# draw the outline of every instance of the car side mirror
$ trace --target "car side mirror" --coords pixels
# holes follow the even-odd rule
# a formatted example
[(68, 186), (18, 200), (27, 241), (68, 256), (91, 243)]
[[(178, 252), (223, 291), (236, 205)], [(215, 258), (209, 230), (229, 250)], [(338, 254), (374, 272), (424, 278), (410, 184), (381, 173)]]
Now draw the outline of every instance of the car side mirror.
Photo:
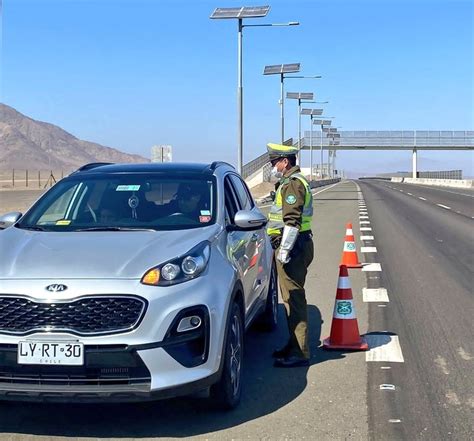
[(276, 196), (276, 192), (275, 191), (271, 191), (270, 193), (270, 197), (272, 201), (275, 201)]
[(234, 217), (234, 224), (228, 227), (228, 230), (232, 231), (239, 230), (245, 230), (247, 231), (252, 230), (256, 230), (261, 228), (267, 224), (267, 220), (265, 216), (261, 212), (254, 210), (241, 210), (236, 213)]
[(5, 229), (16, 223), (22, 217), (22, 213), (20, 212), (10, 212), (0, 216), (0, 230)]

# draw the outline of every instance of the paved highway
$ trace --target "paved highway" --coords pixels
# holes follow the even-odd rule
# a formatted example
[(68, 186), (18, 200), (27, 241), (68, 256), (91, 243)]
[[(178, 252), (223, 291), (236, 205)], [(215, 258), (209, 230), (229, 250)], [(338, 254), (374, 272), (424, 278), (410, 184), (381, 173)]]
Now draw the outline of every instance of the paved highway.
[(366, 246), (376, 247), (376, 252), (370, 255), (370, 260), (379, 262), (383, 270), (378, 277), (367, 281), (375, 287), (385, 288), (390, 301), (384, 305), (374, 303), (369, 306), (369, 318), (370, 330), (386, 330), (398, 336), (404, 357), (404, 363), (387, 363), (383, 366), (369, 365), (368, 397), (370, 433), (373, 439), (391, 439), (462, 440), (473, 439), (474, 381), (474, 333), (473, 326), (474, 304), (473, 281), (474, 233), (474, 192), (467, 190), (425, 187), (379, 181), (359, 181), (365, 200), (373, 240), (364, 242)]

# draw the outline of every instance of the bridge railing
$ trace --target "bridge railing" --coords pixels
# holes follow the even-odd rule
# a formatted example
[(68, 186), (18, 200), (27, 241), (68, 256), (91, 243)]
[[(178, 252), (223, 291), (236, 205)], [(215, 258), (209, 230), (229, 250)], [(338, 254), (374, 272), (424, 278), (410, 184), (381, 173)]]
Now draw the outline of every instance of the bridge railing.
[[(337, 140), (340, 146), (379, 146), (422, 147), (448, 147), (453, 146), (474, 147), (474, 131), (431, 131), (418, 130), (414, 131), (339, 131), (340, 136)], [(313, 146), (316, 147), (320, 145), (321, 141), (320, 131), (313, 131)], [(332, 140), (323, 133), (322, 140), (323, 146), (328, 146)], [(304, 145), (308, 147), (310, 139), (310, 132), (306, 131)]]

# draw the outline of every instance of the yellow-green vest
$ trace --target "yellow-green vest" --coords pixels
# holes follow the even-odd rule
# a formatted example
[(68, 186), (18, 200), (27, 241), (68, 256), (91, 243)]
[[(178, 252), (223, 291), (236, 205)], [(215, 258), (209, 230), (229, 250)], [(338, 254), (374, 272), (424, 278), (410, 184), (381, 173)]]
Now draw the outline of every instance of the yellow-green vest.
[(268, 216), (267, 233), (270, 235), (281, 235), (285, 225), (283, 221), (282, 198), (281, 192), (283, 185), (287, 183), (289, 179), (296, 178), (302, 182), (306, 189), (305, 198), (305, 203), (303, 209), (301, 226), (299, 231), (303, 232), (311, 230), (313, 211), (313, 203), (311, 189), (305, 177), (299, 173), (295, 173), (284, 180), (280, 186), (279, 186), (275, 196), (275, 200), (271, 208)]

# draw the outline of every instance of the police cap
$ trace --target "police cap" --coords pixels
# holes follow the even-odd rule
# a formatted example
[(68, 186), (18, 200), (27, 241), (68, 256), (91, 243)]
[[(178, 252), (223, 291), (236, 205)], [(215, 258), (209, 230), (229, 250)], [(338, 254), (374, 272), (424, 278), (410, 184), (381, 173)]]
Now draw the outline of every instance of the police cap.
[(267, 148), (269, 156), (270, 162), (280, 158), (285, 158), (297, 155), (299, 151), (297, 147), (271, 143), (267, 143)]

